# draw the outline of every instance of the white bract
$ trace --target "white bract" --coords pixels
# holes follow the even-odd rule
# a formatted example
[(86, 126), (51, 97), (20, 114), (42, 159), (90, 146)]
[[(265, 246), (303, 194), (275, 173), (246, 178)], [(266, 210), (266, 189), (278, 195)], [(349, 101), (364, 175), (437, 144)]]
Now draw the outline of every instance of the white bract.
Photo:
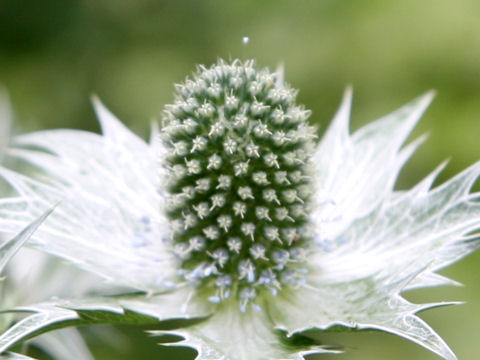
[[(16, 236), (10, 239), (0, 234), (0, 285), (0, 301), (2, 309), (29, 303), (33, 301), (42, 301), (54, 295), (79, 294), (85, 289), (85, 282), (87, 278), (76, 269), (70, 269), (59, 261), (45, 254), (28, 249), (20, 249), (51, 211), (47, 211), (35, 221), (31, 223)], [(74, 329), (67, 329), (47, 334), (34, 340), (35, 346), (39, 347), (48, 354), (56, 358), (69, 358), (74, 357), (80, 360), (88, 360), (93, 359), (80, 334)], [(9, 140), (11, 120), (12, 116), (7, 96), (0, 91), (0, 163), (3, 156)], [(4, 316), (0, 320), (0, 330), (4, 331), (15, 322), (13, 316)], [(0, 357), (7, 359), (29, 359), (31, 358), (13, 353)], [(91, 288), (89, 283), (87, 288)]]
[(134, 296), (54, 301), (25, 308), (34, 313), (0, 336), (1, 349), (6, 349), (31, 333), (53, 324), (81, 323), (86, 313), (100, 313), (90, 323), (101, 322), (101, 313), (110, 313), (110, 322), (156, 322), (171, 319), (204, 319), (173, 333), (185, 338), (180, 344), (196, 348), (199, 360), (302, 359), (304, 354), (333, 352), (331, 348), (295, 341), (307, 330), (320, 331), (338, 327), (381, 330), (407, 338), (449, 360), (456, 357), (436, 333), (415, 313), (444, 303), (421, 305), (411, 304), (400, 295), (404, 290), (452, 283), (435, 272), (479, 248), (480, 194), (469, 192), (480, 172), (479, 162), (438, 188), (430, 188), (442, 165), (408, 192), (393, 190), (397, 174), (424, 138), (402, 148), (405, 140), (431, 100), (430, 93), (349, 135), (348, 127), (352, 91), (348, 89), (338, 112), (322, 140), (315, 144), (315, 132), (306, 122), (310, 112), (295, 104), (296, 92), (283, 82), (283, 74), (256, 69), (252, 61), (227, 63), (220, 61), (210, 68), (200, 67), (194, 77), (177, 86), (175, 102), (165, 108), (161, 129), (154, 125), (148, 144), (129, 131), (96, 98), (94, 102), (103, 135), (67, 129), (44, 131), (16, 137), (17, 147), (8, 152), (39, 168), (36, 175), (28, 176), (3, 168), (0, 175), (16, 190), (16, 196), (0, 199), (0, 231), (12, 233), (27, 225), (53, 204), (61, 202), (31, 240), (30, 245), (70, 261), (118, 285), (145, 292)]

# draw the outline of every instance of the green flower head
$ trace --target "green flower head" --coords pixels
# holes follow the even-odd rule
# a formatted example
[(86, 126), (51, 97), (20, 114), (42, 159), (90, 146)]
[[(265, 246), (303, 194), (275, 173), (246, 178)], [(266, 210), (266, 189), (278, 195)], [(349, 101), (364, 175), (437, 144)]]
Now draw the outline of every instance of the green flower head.
[(175, 254), (181, 261), (182, 274), (189, 283), (218, 288), (210, 300), (216, 302), (229, 297), (232, 287), (241, 299), (243, 311), (248, 301), (255, 298), (257, 292), (267, 287), (274, 294), (285, 285), (299, 284), (305, 280), (304, 255), (311, 236), (308, 230), (309, 198), (312, 192), (309, 160), (314, 144), (312, 140), (314, 133), (306, 121), (311, 112), (295, 104), (296, 91), (285, 85), (278, 74), (256, 69), (252, 61), (242, 63), (238, 61), (228, 64), (221, 61), (209, 69), (201, 67), (192, 79), (177, 87), (175, 104), (167, 105), (164, 113), (162, 138), (168, 154), (163, 165), (168, 171), (164, 186), (169, 193), (167, 211), (170, 221)]

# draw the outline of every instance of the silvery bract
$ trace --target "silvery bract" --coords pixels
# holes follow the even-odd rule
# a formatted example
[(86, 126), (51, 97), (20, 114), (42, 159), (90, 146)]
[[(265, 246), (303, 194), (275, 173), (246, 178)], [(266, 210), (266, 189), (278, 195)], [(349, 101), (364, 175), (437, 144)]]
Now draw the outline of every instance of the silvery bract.
[[(51, 212), (50, 208), (34, 222), (29, 224), (18, 234), (12, 238), (7, 238), (0, 236), (0, 281), (0, 302), (2, 309), (45, 299), (53, 295), (66, 294), (67, 286), (73, 279), (76, 283), (75, 290), (81, 291), (83, 281), (79, 281), (79, 276), (58, 261), (45, 254), (28, 249), (23, 249), (17, 254), (19, 250)], [(81, 337), (75, 329), (66, 329), (58, 332), (46, 334), (34, 340), (35, 346), (39, 347), (48, 354), (58, 359), (75, 358), (81, 360), (91, 360), (92, 357)], [(0, 90), (0, 163), (8, 143), (12, 116), (7, 96)], [(12, 325), (14, 320), (12, 316), (3, 315), (0, 319), (0, 330), (5, 331)], [(31, 358), (15, 353), (7, 353), (2, 359), (29, 359)], [(75, 279), (70, 276), (76, 274)]]
[(175, 103), (165, 107), (160, 129), (154, 125), (148, 144), (127, 130), (98, 100), (94, 101), (104, 135), (72, 130), (45, 131), (20, 136), (10, 153), (37, 167), (30, 177), (3, 168), (0, 173), (18, 194), (0, 201), (0, 231), (16, 232), (54, 204), (60, 203), (31, 239), (30, 245), (63, 258), (118, 285), (145, 292), (139, 295), (52, 301), (22, 309), (34, 313), (0, 336), (3, 351), (34, 332), (72, 324), (157, 322), (170, 319), (204, 319), (172, 333), (185, 338), (179, 344), (195, 348), (199, 359), (302, 359), (305, 354), (336, 351), (300, 337), (304, 331), (345, 328), (381, 330), (407, 338), (449, 360), (456, 357), (445, 343), (416, 313), (442, 304), (414, 305), (400, 296), (404, 290), (452, 283), (435, 272), (468, 254), (479, 247), (480, 210), (479, 195), (468, 193), (480, 172), (479, 162), (438, 188), (430, 189), (442, 166), (409, 191), (393, 191), (397, 174), (424, 138), (402, 148), (403, 143), (431, 100), (430, 93), (350, 135), (347, 131), (352, 93), (348, 89), (339, 110), (322, 140), (316, 143), (315, 131), (307, 123), (310, 112), (295, 104), (296, 91), (284, 83), (281, 71), (274, 73), (257, 69), (252, 61), (219, 62), (210, 68), (200, 67), (194, 76), (176, 87)]

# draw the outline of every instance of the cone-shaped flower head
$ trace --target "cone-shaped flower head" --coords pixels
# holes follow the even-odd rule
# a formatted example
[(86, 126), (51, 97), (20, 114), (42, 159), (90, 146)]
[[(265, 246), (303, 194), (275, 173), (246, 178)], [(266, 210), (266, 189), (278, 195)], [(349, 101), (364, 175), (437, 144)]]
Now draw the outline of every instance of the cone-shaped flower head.
[(174, 104), (167, 105), (163, 118), (163, 140), (168, 153), (164, 166), (168, 171), (165, 187), (169, 193), (167, 213), (170, 219), (175, 255), (180, 259), (184, 277), (189, 283), (208, 284), (217, 288), (217, 292), (209, 299), (214, 302), (230, 296), (232, 287), (244, 303), (255, 297), (258, 289), (267, 288), (274, 293), (284, 285), (303, 281), (303, 256), (309, 235), (307, 227), (308, 200), (310, 195), (309, 156), (313, 150), (312, 132), (306, 122), (311, 112), (295, 104), (296, 91), (285, 85), (280, 74), (254, 68), (252, 61), (242, 63), (238, 61), (228, 64), (221, 61), (209, 68), (201, 67), (191, 80), (187, 79), (183, 85), (178, 85)]

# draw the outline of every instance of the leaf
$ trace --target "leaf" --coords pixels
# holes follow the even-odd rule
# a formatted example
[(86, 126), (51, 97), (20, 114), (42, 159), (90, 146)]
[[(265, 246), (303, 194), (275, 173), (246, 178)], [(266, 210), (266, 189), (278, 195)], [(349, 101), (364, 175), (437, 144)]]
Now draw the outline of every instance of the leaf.
[(152, 296), (141, 294), (101, 298), (87, 298), (75, 300), (59, 300), (11, 310), (17, 312), (28, 312), (32, 313), (19, 321), (0, 336), (0, 353), (19, 343), (44, 333), (54, 330), (72, 326), (107, 324), (162, 324), (173, 319), (188, 320), (200, 320), (210, 316), (213, 311), (209, 304), (204, 304), (193, 299), (186, 288), (169, 293)]
[(0, 273), (11, 258), (22, 246), (32, 235), (51, 213), (53, 210), (53, 208), (47, 211), (42, 215), (23, 229), (20, 233), (11, 239), (4, 242), (0, 245)]
[(390, 333), (406, 338), (449, 360), (453, 360), (457, 358), (439, 335), (415, 314), (426, 309), (441, 306), (450, 305), (456, 303), (443, 303), (423, 305), (415, 305), (402, 298), (399, 293), (414, 276), (396, 282), (394, 274), (387, 278), (377, 275), (349, 282), (309, 284), (294, 291), (283, 291), (274, 300), (270, 302), (269, 313), (276, 327), (286, 331), (290, 334), (300, 333), (311, 330), (330, 331), (338, 331), (343, 328), (357, 330), (378, 330)]
[(195, 360), (251, 360), (278, 359), (303, 360), (305, 354), (336, 353), (334, 349), (313, 344), (313, 342), (298, 341), (298, 338), (288, 339), (284, 333), (274, 330), (266, 313), (262, 311), (257, 311), (250, 308), (243, 314), (234, 300), (222, 305), (210, 319), (184, 329), (172, 331), (152, 331), (151, 333), (156, 336), (172, 335), (181, 337), (183, 340), (173, 343), (163, 344), (167, 346), (185, 346), (193, 348), (198, 354)]

